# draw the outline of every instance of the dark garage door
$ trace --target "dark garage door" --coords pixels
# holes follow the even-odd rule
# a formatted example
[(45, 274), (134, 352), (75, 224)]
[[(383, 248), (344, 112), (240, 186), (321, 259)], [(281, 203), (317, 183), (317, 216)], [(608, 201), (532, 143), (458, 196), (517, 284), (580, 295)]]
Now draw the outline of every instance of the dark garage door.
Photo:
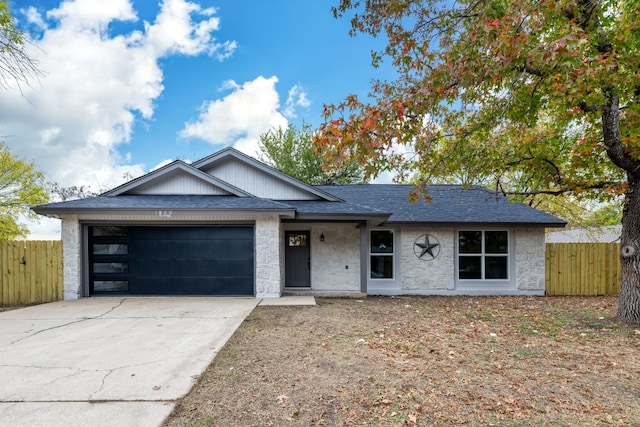
[(90, 294), (96, 295), (116, 293), (138, 295), (254, 295), (254, 232), (252, 226), (201, 227), (91, 226), (89, 230), (89, 244)]

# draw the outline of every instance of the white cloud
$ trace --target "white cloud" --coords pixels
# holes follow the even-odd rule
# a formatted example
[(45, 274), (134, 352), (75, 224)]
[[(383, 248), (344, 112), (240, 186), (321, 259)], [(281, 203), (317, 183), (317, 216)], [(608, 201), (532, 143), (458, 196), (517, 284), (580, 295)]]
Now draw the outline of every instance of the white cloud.
[(295, 85), (290, 89), (288, 93), (288, 97), (285, 104), (285, 108), (283, 114), (288, 118), (296, 118), (296, 108), (301, 107), (307, 109), (312, 103), (308, 100), (306, 91), (299, 85)]
[[(37, 61), (43, 76), (31, 85), (0, 92), (0, 134), (13, 153), (36, 164), (50, 179), (63, 186), (89, 185), (93, 191), (103, 191), (146, 172), (144, 164), (130, 164), (130, 158), (119, 155), (117, 147), (130, 140), (137, 115), (147, 119), (153, 116), (156, 101), (164, 89), (159, 60), (170, 55), (194, 55), (207, 54), (223, 60), (235, 50), (235, 41), (218, 43), (212, 34), (220, 27), (213, 8), (203, 9), (197, 4), (184, 0), (164, 0), (153, 23), (144, 23), (144, 30), (118, 35), (109, 34), (110, 25), (116, 21), (137, 22), (138, 18), (130, 0), (63, 0), (57, 8), (42, 13), (33, 7), (17, 10), (20, 15), (37, 33), (31, 40), (29, 56)], [(25, 220), (32, 231), (32, 238), (54, 238), (59, 235), (59, 221), (43, 218), (40, 223)]]
[(36, 8), (31, 6), (25, 10), (20, 10), (25, 16), (27, 18), (27, 22), (34, 25), (40, 29), (45, 29), (46, 25), (41, 15)]
[(0, 92), (0, 133), (12, 151), (21, 157), (30, 160), (52, 180), (64, 185), (90, 185), (93, 190), (103, 190), (122, 183), (125, 177), (138, 176), (146, 172), (143, 164), (130, 164), (129, 158), (120, 156), (116, 147), (130, 140), (137, 116), (149, 119), (153, 116), (156, 101), (163, 91), (163, 74), (158, 60), (173, 54), (188, 55), (206, 54), (223, 58), (231, 54), (236, 46), (234, 42), (218, 43), (212, 34), (220, 27), (213, 8), (203, 9), (197, 4), (184, 0), (164, 0), (153, 23), (144, 23), (144, 30), (118, 35), (110, 35), (109, 28), (114, 21), (136, 22), (138, 18), (130, 0), (64, 0), (58, 8), (41, 13), (32, 7), (20, 11), (29, 23), (39, 29), (29, 53), (36, 61), (45, 75), (31, 86)]
[(184, 137), (196, 137), (213, 144), (222, 144), (231, 145), (249, 155), (255, 156), (258, 150), (258, 143), (260, 135), (273, 128), (285, 128), (288, 123), (284, 115), (278, 111), (279, 107), (279, 96), (275, 88), (278, 79), (274, 76), (269, 78), (260, 76), (252, 81), (246, 82), (240, 85), (234, 81), (226, 81), (220, 89), (232, 91), (220, 99), (206, 101), (201, 107), (198, 119), (186, 124), (180, 135)]
[(153, 171), (161, 168), (167, 165), (172, 163), (175, 160), (170, 159), (166, 159), (151, 168), (150, 171)]
[[(236, 47), (235, 41), (229, 41), (219, 44), (211, 34), (220, 28), (220, 19), (216, 17), (214, 8), (202, 9), (198, 4), (175, 0), (165, 0), (161, 11), (153, 24), (145, 24), (145, 30), (149, 44), (157, 51), (159, 56), (169, 53), (177, 53), (189, 55), (197, 55), (204, 52), (223, 60), (232, 54)], [(198, 22), (191, 20), (193, 14), (205, 18)]]

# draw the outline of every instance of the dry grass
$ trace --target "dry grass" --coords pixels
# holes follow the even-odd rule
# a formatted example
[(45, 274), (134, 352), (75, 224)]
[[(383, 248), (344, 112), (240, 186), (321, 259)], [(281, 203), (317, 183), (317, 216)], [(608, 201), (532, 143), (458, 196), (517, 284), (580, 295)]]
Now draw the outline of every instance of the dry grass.
[(385, 298), (371, 297), (365, 300), (319, 299), (317, 307), (258, 307), (246, 320), (167, 421), (166, 426), (393, 426), (398, 425), (441, 426), (461, 425), (478, 426), (494, 425), (521, 426), (556, 425), (567, 426), (640, 425), (640, 329), (613, 321), (617, 300), (610, 297), (407, 297)]

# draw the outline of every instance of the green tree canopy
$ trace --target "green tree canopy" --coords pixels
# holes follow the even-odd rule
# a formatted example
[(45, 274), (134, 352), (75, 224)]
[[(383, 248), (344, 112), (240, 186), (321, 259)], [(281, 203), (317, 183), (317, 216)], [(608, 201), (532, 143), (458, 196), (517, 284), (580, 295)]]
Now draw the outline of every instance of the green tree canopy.
[(362, 183), (362, 167), (353, 161), (335, 162), (330, 169), (323, 169), (323, 156), (313, 146), (314, 132), (309, 124), (303, 124), (301, 129), (297, 129), (294, 125), (290, 124), (285, 130), (281, 128), (269, 131), (261, 135), (259, 144), (261, 152), (259, 160), (301, 181), (313, 185)]
[(364, 33), (388, 39), (384, 52), (373, 52), (373, 65), (389, 59), (399, 74), (395, 81), (373, 81), (369, 101), (350, 95), (341, 104), (326, 106), (321, 136), (317, 140), (329, 162), (349, 158), (364, 163), (367, 177), (381, 170), (398, 170), (401, 176), (416, 173), (425, 184), (437, 177), (463, 176), (489, 183), (499, 191), (521, 197), (570, 194), (580, 197), (605, 198), (625, 194), (622, 242), (623, 270), (618, 318), (624, 321), (640, 323), (640, 106), (640, 2), (607, 0), (459, 0), (341, 0), (333, 13), (338, 17), (351, 16), (352, 34)]
[(23, 218), (34, 218), (38, 217), (30, 210), (31, 206), (48, 202), (47, 188), (43, 174), (35, 169), (33, 164), (27, 163), (13, 155), (4, 144), (0, 143), (0, 240), (8, 240), (28, 236), (28, 228), (19, 220)]

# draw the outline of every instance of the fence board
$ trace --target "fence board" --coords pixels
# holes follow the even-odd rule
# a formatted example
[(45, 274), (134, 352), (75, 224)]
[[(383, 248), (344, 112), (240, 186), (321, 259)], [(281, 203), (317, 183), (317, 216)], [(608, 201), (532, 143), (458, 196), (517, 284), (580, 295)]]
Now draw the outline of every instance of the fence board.
[(620, 274), (619, 243), (547, 243), (546, 248), (546, 295), (617, 295), (619, 291)]
[(0, 286), (0, 305), (18, 305), (56, 301), (62, 299), (63, 291), (63, 273), (62, 241), (0, 241), (0, 278), (2, 282)]

